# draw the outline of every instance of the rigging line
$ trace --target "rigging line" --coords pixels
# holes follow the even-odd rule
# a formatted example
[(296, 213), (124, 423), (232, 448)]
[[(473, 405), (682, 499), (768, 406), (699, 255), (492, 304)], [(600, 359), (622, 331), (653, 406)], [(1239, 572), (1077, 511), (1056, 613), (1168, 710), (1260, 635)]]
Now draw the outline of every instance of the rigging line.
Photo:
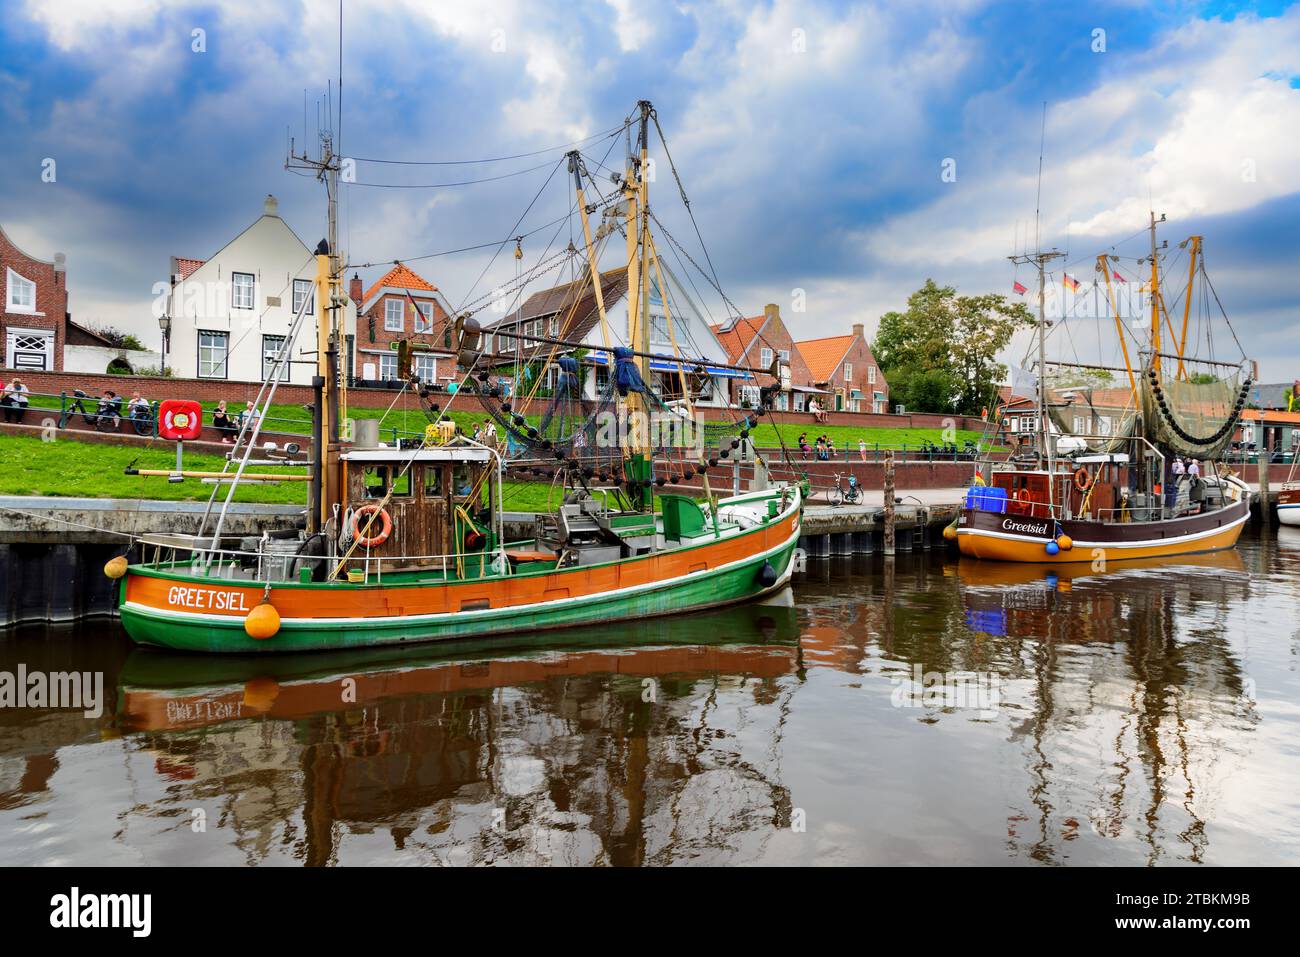
[(351, 269), (370, 268), (383, 265), (391, 265), (397, 262), (410, 263), (493, 247), (517, 239), (525, 239), (541, 231), (564, 221), (566, 217), (560, 217), (521, 234), (510, 236), (503, 240), (488, 242), (416, 256), (410, 256), (378, 260), (362, 263), (348, 263), (342, 268)]
[(1234, 328), (1218, 296), (1217, 291), (1209, 277), (1204, 264), (1204, 255), (1203, 251), (1201, 255), (1202, 263), (1201, 270), (1207, 284), (1222, 315), (1235, 343), (1240, 351), (1243, 359), (1248, 358), (1246, 353), (1238, 338)]
[(459, 181), (425, 184), (391, 184), (354, 181), (350, 185), (362, 187), (394, 189), (423, 189), (455, 187), (498, 181), (523, 175), (543, 169), (550, 165), (549, 162), (519, 170), (488, 177)]
[(742, 313), (722, 293), (720, 281), (695, 217), (679, 174), (672, 157), (658, 117), (657, 110), (652, 110), (651, 115), (658, 133), (675, 180), (678, 186), (682, 200), (701, 246), (705, 258), (713, 275), (715, 286), (724, 299), (736, 312), (738, 318), (744, 318)]
[(631, 120), (625, 120), (623, 124), (605, 131), (568, 143), (528, 152), (496, 157), (454, 161), (420, 161), (357, 157), (353, 157), (354, 161), (386, 165), (431, 166), (450, 166), (484, 164), (532, 157), (559, 150), (568, 150), (604, 137), (615, 137), (626, 128)]
[(104, 534), (127, 538), (131, 542), (141, 539), (141, 536), (64, 519), (12, 507), (0, 505), (0, 510), (24, 516), (42, 521), (47, 521), (98, 532)]

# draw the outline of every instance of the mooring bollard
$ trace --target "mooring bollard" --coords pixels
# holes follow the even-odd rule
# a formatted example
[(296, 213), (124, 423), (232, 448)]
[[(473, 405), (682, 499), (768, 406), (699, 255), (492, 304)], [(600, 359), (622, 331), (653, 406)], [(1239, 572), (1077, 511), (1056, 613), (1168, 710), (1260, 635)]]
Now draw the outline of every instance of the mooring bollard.
[(884, 520), (883, 551), (884, 555), (892, 557), (895, 553), (895, 469), (894, 454), (892, 450), (887, 450), (885, 454), (883, 487), (884, 507)]
[(1271, 523), (1270, 504), (1269, 467), (1269, 462), (1271, 455), (1271, 449), (1269, 431), (1268, 427), (1261, 427), (1262, 443), (1257, 465), (1259, 485), (1259, 498), (1260, 520), (1266, 529)]

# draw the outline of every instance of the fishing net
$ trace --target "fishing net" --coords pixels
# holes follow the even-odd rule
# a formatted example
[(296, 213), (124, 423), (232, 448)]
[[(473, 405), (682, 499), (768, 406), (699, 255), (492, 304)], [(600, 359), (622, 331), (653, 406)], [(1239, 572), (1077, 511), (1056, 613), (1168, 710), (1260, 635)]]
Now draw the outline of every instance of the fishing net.
[(1166, 361), (1158, 369), (1149, 369), (1142, 381), (1142, 395), (1147, 437), (1155, 443), (1166, 447), (1175, 454), (1202, 459), (1217, 457), (1228, 445), (1252, 384), (1248, 376), (1243, 381), (1239, 369), (1220, 375), (1221, 370), (1197, 375), (1179, 374), (1178, 362)]
[(1046, 396), (1049, 414), (1053, 424), (1063, 438), (1068, 437), (1075, 449), (1098, 453), (1113, 452), (1124, 448), (1137, 427), (1137, 409), (1126, 373), (1107, 370), (1070, 368), (1048, 371), (1046, 378)]

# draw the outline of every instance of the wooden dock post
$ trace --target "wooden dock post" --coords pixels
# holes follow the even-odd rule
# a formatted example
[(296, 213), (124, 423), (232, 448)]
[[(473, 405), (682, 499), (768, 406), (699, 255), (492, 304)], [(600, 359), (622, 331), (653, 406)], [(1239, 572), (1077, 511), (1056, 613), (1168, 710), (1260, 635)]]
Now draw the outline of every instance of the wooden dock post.
[(893, 450), (886, 450), (884, 460), (883, 496), (884, 514), (883, 554), (890, 557), (894, 556), (895, 552), (895, 463)]
[(1271, 456), (1270, 429), (1261, 423), (1261, 443), (1258, 461), (1259, 498), (1260, 520), (1266, 529), (1271, 523), (1270, 503), (1271, 493), (1269, 482), (1269, 460)]

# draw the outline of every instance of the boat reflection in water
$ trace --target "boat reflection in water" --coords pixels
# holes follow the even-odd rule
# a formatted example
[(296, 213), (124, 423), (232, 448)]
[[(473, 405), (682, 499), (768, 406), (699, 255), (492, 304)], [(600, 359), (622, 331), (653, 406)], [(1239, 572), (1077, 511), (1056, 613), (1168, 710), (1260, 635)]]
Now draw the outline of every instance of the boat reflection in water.
[[(118, 683), (118, 722), (133, 744), (155, 752), (157, 771), (172, 782), (175, 807), (157, 801), (143, 813), (167, 816), (200, 800), (237, 833), (236, 843), (250, 864), (287, 851), (306, 864), (390, 860), (394, 849), (416, 850), (429, 863), (648, 863), (671, 838), (675, 856), (694, 838), (715, 852), (748, 832), (746, 820), (788, 818), (790, 801), (772, 766), (740, 751), (749, 709), (765, 713), (785, 695), (775, 680), (798, 670), (798, 631), (789, 589), (767, 602), (669, 620), (661, 618), (543, 635), (539, 640), (304, 655), (211, 658), (138, 649), (127, 658)], [(678, 817), (688, 820), (689, 839), (676, 833)]]

